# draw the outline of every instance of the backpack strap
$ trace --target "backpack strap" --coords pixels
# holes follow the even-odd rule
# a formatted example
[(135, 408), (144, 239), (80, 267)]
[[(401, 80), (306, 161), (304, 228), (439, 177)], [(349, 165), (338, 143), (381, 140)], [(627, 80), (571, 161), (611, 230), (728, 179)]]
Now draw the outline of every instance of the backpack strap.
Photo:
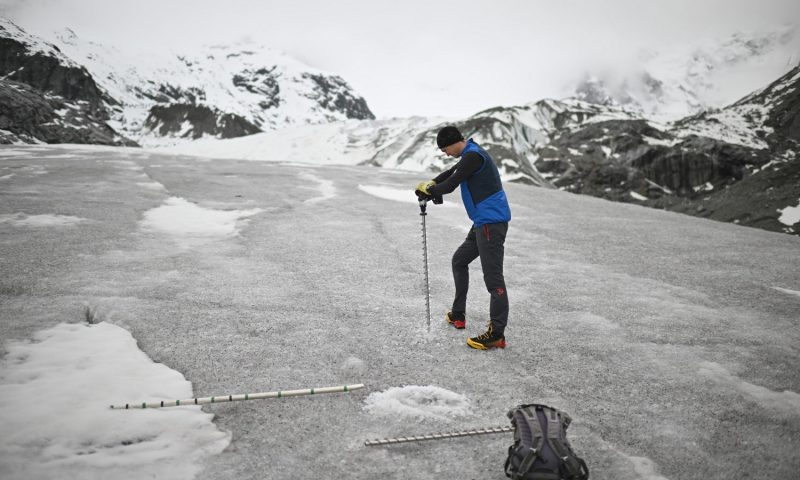
[[(524, 479), (538, 457), (541, 458), (541, 450), (545, 442), (544, 433), (539, 422), (536, 411), (539, 407), (538, 405), (522, 405), (507, 413), (515, 427), (514, 434), (515, 445), (509, 449), (509, 459), (506, 463), (506, 475), (515, 480), (519, 480)], [(521, 459), (519, 466), (515, 472), (509, 472), (511, 454)], [(515, 446), (521, 444), (523, 440), (530, 441), (530, 446), (527, 452), (520, 452), (516, 450)], [(530, 439), (523, 438), (530, 434)]]
[(561, 461), (560, 469), (565, 479), (586, 480), (589, 474), (585, 463), (581, 458), (577, 457), (571, 449), (568, 442), (565, 437), (566, 429), (571, 422), (571, 418), (563, 412), (551, 408), (549, 412), (545, 411), (548, 423), (547, 441)]

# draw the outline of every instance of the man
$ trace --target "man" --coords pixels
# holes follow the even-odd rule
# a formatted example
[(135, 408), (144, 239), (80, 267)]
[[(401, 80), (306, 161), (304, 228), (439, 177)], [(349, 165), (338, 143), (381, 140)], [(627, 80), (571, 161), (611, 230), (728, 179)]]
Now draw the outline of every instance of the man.
[(421, 198), (428, 199), (453, 192), (460, 185), (463, 203), (473, 224), (465, 240), (453, 254), (452, 267), (455, 286), (455, 296), (451, 310), (445, 316), (446, 320), (457, 329), (465, 329), (466, 319), (465, 311), (469, 279), (469, 264), (480, 256), (485, 285), (490, 294), (490, 319), (487, 331), (481, 335), (467, 339), (468, 346), (478, 349), (502, 348), (506, 346), (504, 331), (507, 324), (509, 306), (503, 272), (504, 243), (511, 215), (509, 205), (501, 183), (499, 172), (490, 155), (470, 138), (466, 141), (456, 126), (446, 126), (437, 133), (437, 146), (447, 155), (460, 159), (453, 167), (427, 182), (420, 182), (415, 193)]

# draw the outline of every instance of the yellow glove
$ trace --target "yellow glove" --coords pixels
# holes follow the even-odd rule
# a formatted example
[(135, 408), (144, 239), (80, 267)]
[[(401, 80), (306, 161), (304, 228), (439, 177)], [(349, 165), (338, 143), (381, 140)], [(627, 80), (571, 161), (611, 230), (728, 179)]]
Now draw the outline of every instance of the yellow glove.
[(424, 182), (420, 182), (417, 186), (415, 192), (420, 192), (425, 195), (430, 196), (431, 196), (431, 194), (428, 189), (433, 186), (436, 185), (436, 182), (432, 180)]

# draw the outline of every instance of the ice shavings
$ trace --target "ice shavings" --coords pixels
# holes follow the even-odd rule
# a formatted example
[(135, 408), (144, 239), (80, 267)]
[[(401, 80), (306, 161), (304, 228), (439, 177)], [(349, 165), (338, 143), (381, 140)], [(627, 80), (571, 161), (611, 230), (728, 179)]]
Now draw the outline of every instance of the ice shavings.
[(435, 386), (419, 386), (411, 385), (402, 387), (393, 387), (381, 392), (373, 392), (366, 398), (364, 409), (371, 414), (384, 416), (407, 417), (421, 419), (431, 419), (444, 420), (471, 415), (470, 401), (463, 395)]
[(112, 478), (142, 479), (147, 478), (191, 479), (199, 472), (204, 458), (221, 452), (230, 443), (230, 434), (219, 431), (212, 421), (213, 416), (194, 406), (159, 410), (111, 410), (108, 405), (133, 401), (152, 401), (193, 397), (191, 384), (178, 372), (150, 360), (137, 346), (136, 342), (126, 330), (108, 323), (92, 325), (63, 323), (34, 335), (34, 342), (10, 342), (7, 346), (8, 353), (0, 366), (0, 423), (4, 426), (0, 439), (0, 470), (4, 479), (57, 478), (105, 479)]
[(0, 215), (0, 224), (8, 224), (19, 227), (32, 227), (36, 228), (47, 227), (56, 227), (73, 226), (89, 220), (83, 218), (74, 216), (54, 214), (50, 214), (28, 215), (24, 213), (16, 213), (14, 214), (6, 214)]
[(788, 206), (782, 209), (776, 210), (781, 214), (778, 219), (781, 223), (788, 226), (792, 226), (800, 222), (800, 199), (798, 199), (798, 205), (793, 207), (794, 206)]
[(234, 237), (238, 235), (241, 227), (246, 223), (245, 218), (263, 212), (259, 208), (244, 210), (220, 210), (205, 208), (178, 197), (170, 197), (163, 205), (145, 212), (140, 223), (142, 227), (147, 230), (162, 232), (171, 235), (180, 244), (190, 246), (215, 240)]
[(644, 480), (669, 480), (668, 478), (660, 475), (657, 471), (657, 466), (655, 462), (646, 457), (626, 456), (632, 462), (635, 473), (637, 474), (639, 479)]

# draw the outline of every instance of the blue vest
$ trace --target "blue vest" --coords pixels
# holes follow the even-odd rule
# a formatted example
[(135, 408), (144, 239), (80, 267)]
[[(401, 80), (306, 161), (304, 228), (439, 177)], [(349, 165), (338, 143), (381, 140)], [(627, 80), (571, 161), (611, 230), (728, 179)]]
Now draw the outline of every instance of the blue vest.
[(483, 158), (482, 166), (474, 173), (460, 184), (462, 200), (468, 215), (476, 228), (486, 224), (510, 222), (511, 216), (510, 208), (501, 183), (499, 172), (489, 154), (470, 138), (461, 154), (462, 157), (469, 152), (476, 152)]

